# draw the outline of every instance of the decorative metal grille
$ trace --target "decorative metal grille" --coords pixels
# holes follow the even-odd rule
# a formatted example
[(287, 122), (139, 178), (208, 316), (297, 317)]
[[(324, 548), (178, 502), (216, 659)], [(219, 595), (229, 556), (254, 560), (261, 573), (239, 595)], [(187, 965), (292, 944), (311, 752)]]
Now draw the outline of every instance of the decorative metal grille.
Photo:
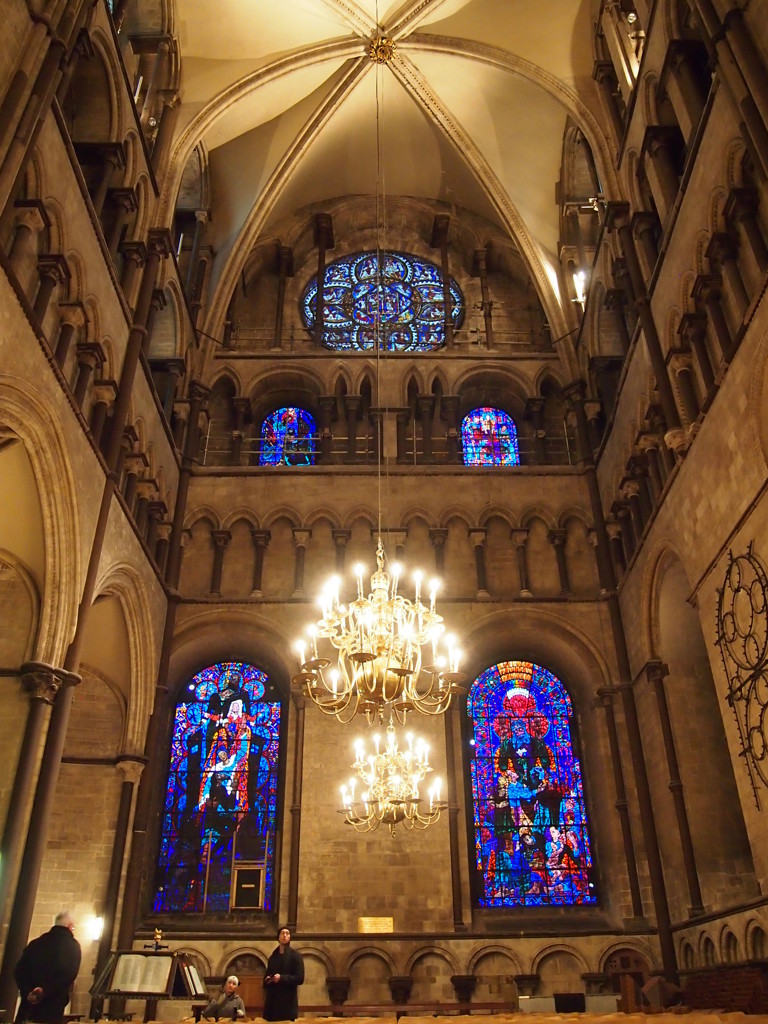
[(758, 781), (768, 788), (768, 577), (750, 542), (746, 553), (735, 557), (731, 551), (722, 589), (718, 588), (717, 639), (729, 685), (728, 700), (737, 722), (743, 755), (749, 774), (756, 802), (759, 808)]

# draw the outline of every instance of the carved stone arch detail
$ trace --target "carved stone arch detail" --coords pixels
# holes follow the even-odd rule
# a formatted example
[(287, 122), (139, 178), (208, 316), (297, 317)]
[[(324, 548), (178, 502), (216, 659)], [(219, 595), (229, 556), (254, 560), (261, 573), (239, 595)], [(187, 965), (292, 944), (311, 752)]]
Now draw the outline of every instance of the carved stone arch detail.
[(411, 975), (415, 965), (419, 960), (428, 955), (436, 956), (444, 960), (448, 965), (452, 974), (459, 974), (459, 968), (458, 963), (454, 955), (448, 948), (435, 944), (422, 946), (413, 951), (408, 957), (404, 966), (404, 975)]
[(400, 528), (407, 529), (414, 520), (421, 519), (427, 524), (430, 529), (436, 529), (438, 526), (438, 521), (435, 517), (434, 513), (419, 506), (413, 506), (402, 513), (400, 520)]
[(725, 163), (725, 177), (726, 189), (730, 192), (734, 187), (743, 187), (743, 161), (748, 152), (747, 148), (742, 138), (732, 141), (726, 152)]
[(669, 349), (677, 347), (677, 334), (682, 316), (682, 311), (677, 305), (670, 305), (665, 318), (664, 334), (666, 341), (666, 348)]
[[(109, 690), (110, 694), (118, 704), (121, 718), (121, 738), (118, 753), (123, 754), (135, 755), (140, 752), (128, 743), (128, 726), (129, 700), (112, 678), (99, 669), (86, 662), (81, 662), (79, 671), (84, 680), (88, 678), (97, 681)], [(111, 596), (102, 593), (102, 597)], [(122, 608), (122, 602), (119, 598)]]
[(711, 934), (706, 930), (702, 930), (698, 937), (697, 952), (699, 963), (703, 966), (712, 966), (718, 962), (719, 946), (715, 936)]
[(516, 974), (524, 973), (524, 968), (522, 963), (517, 954), (507, 946), (497, 943), (489, 943), (480, 947), (471, 953), (467, 965), (467, 974), (476, 975), (478, 965), (482, 960), (490, 955), (495, 954), (499, 955), (508, 960), (512, 965)]
[[(31, 660), (39, 625), (41, 605), (40, 593), (32, 574), (22, 560), (13, 552), (0, 548), (0, 577), (3, 581), (3, 593), (12, 597), (15, 610), (19, 607), (19, 599), (12, 596), (12, 581), (14, 577), (19, 581), (28, 600), (30, 609), (30, 623), (23, 651), (19, 647), (17, 660), (19, 664)], [(3, 634), (3, 649), (6, 654), (11, 644), (7, 619), (5, 623)], [(2, 601), (8, 600), (6, 595)], [(9, 659), (6, 664), (12, 663)]]
[(124, 748), (126, 753), (142, 753), (145, 734), (154, 699), (157, 640), (146, 583), (133, 566), (126, 563), (117, 563), (108, 568), (106, 573), (98, 579), (94, 596), (113, 595), (118, 598), (122, 610), (128, 637), (131, 660), (131, 693), (126, 718)]
[(690, 313), (695, 311), (695, 303), (691, 293), (693, 289), (696, 276), (693, 270), (686, 270), (680, 276), (680, 306), (683, 313)]
[(550, 510), (540, 506), (531, 506), (524, 511), (520, 517), (520, 523), (523, 528), (528, 528), (534, 519), (538, 519), (544, 523), (550, 531), (557, 528), (557, 520), (554, 514)]
[(584, 525), (588, 529), (592, 528), (592, 523), (588, 518), (584, 510), (575, 506), (570, 506), (558, 513), (557, 520), (558, 528), (566, 528), (568, 523), (573, 520), (576, 520)]
[[(623, 174), (624, 194), (628, 196), (631, 208), (636, 211), (642, 210), (644, 206), (637, 182), (637, 176), (639, 161), (639, 153), (633, 148), (628, 150), (625, 160), (625, 166)], [(618, 241), (613, 239), (611, 250), (615, 259), (618, 254)]]
[[(732, 927), (726, 923), (721, 930), (717, 946), (719, 958), (722, 963), (732, 963), (737, 961), (742, 950), (737, 937)], [(731, 956), (734, 951), (737, 956)]]
[(768, 950), (768, 931), (766, 928), (765, 923), (756, 919), (750, 919), (746, 925), (744, 937), (744, 947), (746, 955), (748, 959), (764, 959)]
[(468, 528), (472, 527), (476, 520), (476, 514), (467, 507), (458, 505), (448, 507), (442, 511), (439, 521), (439, 528), (448, 528), (452, 522), (459, 521), (465, 524)]
[(326, 506), (316, 506), (311, 509), (306, 518), (306, 525), (309, 529), (313, 527), (322, 520), (328, 521), (332, 529), (342, 529), (341, 522), (338, 511)]
[(499, 519), (508, 524), (511, 530), (517, 528), (521, 525), (520, 520), (507, 506), (491, 505), (483, 509), (478, 519), (478, 523), (481, 528), (485, 528), (492, 519)]
[(187, 945), (179, 946), (179, 951), (188, 954), (198, 968), (201, 978), (209, 977), (212, 972), (210, 959), (202, 951), (195, 947)]
[(644, 120), (645, 125), (657, 125), (661, 122), (659, 121), (658, 98), (658, 85), (659, 81), (655, 72), (647, 72), (638, 84), (640, 91)]
[(669, 569), (677, 562), (684, 568), (684, 563), (678, 550), (670, 539), (665, 538), (656, 542), (653, 549), (649, 551), (644, 570), (641, 587), (640, 608), (641, 633), (643, 648), (642, 657), (644, 663), (651, 660), (656, 660), (660, 657), (661, 645), (659, 617), (659, 600), (664, 577)]
[(287, 521), (292, 528), (298, 529), (302, 529), (306, 527), (303, 515), (295, 508), (286, 504), (274, 507), (264, 519), (263, 527), (268, 530), (277, 523), (280, 519)]
[(630, 950), (644, 958), (650, 968), (653, 968), (656, 962), (656, 954), (649, 944), (635, 938), (628, 937), (626, 941), (620, 940), (611, 942), (599, 953), (597, 971), (606, 973), (607, 965), (610, 958), (621, 950)]
[(74, 629), (78, 610), (82, 567), (82, 556), (79, 525), (80, 519), (74, 478), (51, 407), (38, 393), (16, 377), (0, 373), (0, 425), (9, 428), (22, 442), (33, 471), (43, 521), (45, 567), (37, 635), (32, 652), (33, 660), (60, 665)]
[(255, 512), (250, 507), (244, 506), (238, 506), (226, 515), (222, 522), (222, 530), (229, 530), (235, 525), (241, 521), (245, 522), (254, 529), (260, 529), (259, 519)]
[(99, 25), (95, 24), (90, 30), (90, 41), (94, 51), (92, 60), (96, 59), (100, 60), (105, 70), (105, 75), (109, 89), (109, 137), (99, 141), (122, 141), (128, 119), (118, 98), (124, 95), (123, 71), (115, 59), (115, 47), (113, 42)]
[(725, 222), (723, 213), (725, 204), (728, 196), (726, 190), (721, 185), (711, 191), (708, 207), (708, 231), (710, 235), (717, 233), (725, 229)]
[(229, 380), (233, 385), (235, 392), (235, 396), (241, 395), (243, 391), (243, 387), (241, 375), (235, 367), (230, 365), (226, 365), (218, 368), (214, 371), (209, 380), (207, 386), (211, 390), (223, 379)]
[(219, 513), (214, 509), (209, 506), (199, 506), (188, 512), (184, 525), (184, 530), (190, 530), (198, 523), (202, 520), (208, 522), (212, 529), (220, 529)]
[(318, 945), (311, 944), (307, 945), (301, 945), (300, 952), (304, 958), (311, 958), (317, 960), (324, 966), (326, 976), (335, 976), (335, 967), (333, 959), (327, 950)]
[[(246, 956), (252, 957), (261, 963), (266, 968), (268, 957), (260, 950), (252, 946), (242, 946), (226, 952), (221, 958), (218, 964), (216, 974), (222, 976), (228, 975), (234, 960), (239, 957)], [(213, 972), (209, 970), (209, 975)]]
[(357, 961), (363, 957), (372, 956), (382, 961), (389, 969), (390, 975), (397, 975), (398, 971), (395, 961), (388, 951), (380, 947), (373, 945), (364, 945), (356, 949), (347, 957), (342, 970), (342, 976), (350, 976), (352, 968)]
[(152, 190), (146, 174), (140, 173), (134, 186), (137, 198), (137, 209), (134, 220), (133, 237), (137, 239), (146, 239), (151, 225), (150, 197)]
[(566, 942), (554, 942), (544, 946), (536, 952), (533, 958), (531, 973), (539, 973), (539, 969), (542, 961), (553, 954), (561, 952), (572, 956), (582, 968), (583, 972), (589, 972), (591, 968), (582, 951), (576, 947)]

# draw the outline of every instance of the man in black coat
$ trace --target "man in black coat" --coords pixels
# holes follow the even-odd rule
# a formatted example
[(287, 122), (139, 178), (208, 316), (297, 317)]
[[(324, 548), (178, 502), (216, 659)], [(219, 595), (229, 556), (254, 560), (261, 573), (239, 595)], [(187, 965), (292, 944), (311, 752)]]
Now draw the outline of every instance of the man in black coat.
[(278, 945), (269, 957), (264, 982), (265, 995), (263, 1016), (266, 1021), (294, 1021), (298, 1015), (298, 986), (304, 982), (304, 964), (302, 956), (290, 946), (291, 932), (286, 926), (281, 926), (277, 933)]
[(73, 934), (74, 922), (69, 913), (61, 912), (56, 916), (54, 927), (27, 945), (14, 970), (14, 975), (22, 998), (16, 1018), (17, 1024), (28, 1021), (55, 1024), (63, 1019), (65, 1008), (70, 999), (71, 988), (79, 971), (81, 960), (81, 948)]

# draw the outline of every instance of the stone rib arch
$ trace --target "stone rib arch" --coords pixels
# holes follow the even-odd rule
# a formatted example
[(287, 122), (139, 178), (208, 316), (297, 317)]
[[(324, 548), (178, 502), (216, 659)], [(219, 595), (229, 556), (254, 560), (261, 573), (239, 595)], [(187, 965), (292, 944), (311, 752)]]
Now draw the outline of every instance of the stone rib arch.
[(359, 947), (350, 954), (344, 964), (342, 973), (346, 976), (350, 976), (352, 968), (356, 962), (362, 958), (371, 956), (380, 960), (389, 968), (390, 975), (398, 975), (397, 967), (395, 962), (391, 955), (383, 948), (372, 945), (365, 945)]
[(591, 967), (584, 956), (582, 951), (576, 947), (566, 942), (556, 942), (545, 946), (536, 953), (533, 959), (532, 965), (532, 973), (538, 973), (542, 962), (546, 958), (560, 952), (564, 953), (573, 957), (582, 968), (583, 972), (589, 972)]
[(69, 641), (74, 632), (79, 602), (81, 576), (83, 571), (80, 527), (80, 515), (73, 475), (52, 410), (33, 389), (19, 379), (1, 373), (0, 378), (0, 424), (10, 429), (22, 441), (36, 481), (46, 539), (44, 579), (41, 596), (38, 630), (32, 653), (34, 660), (55, 665), (61, 664)]
[(472, 953), (469, 958), (467, 965), (467, 974), (476, 975), (478, 965), (482, 960), (490, 955), (498, 955), (508, 960), (513, 966), (515, 974), (522, 974), (524, 970), (522, 962), (516, 953), (507, 946), (496, 943), (490, 943), (483, 946)]
[(415, 964), (422, 958), (427, 955), (435, 956), (443, 959), (449, 966), (452, 974), (459, 974), (459, 969), (458, 962), (453, 954), (449, 949), (437, 944), (432, 944), (420, 947), (412, 952), (407, 959), (404, 966), (404, 974), (411, 975)]
[(202, 520), (207, 521), (213, 529), (217, 529), (221, 528), (218, 511), (209, 506), (204, 505), (197, 507), (189, 512), (184, 524), (184, 529), (189, 530)]
[(221, 528), (225, 530), (229, 530), (237, 523), (243, 521), (249, 524), (253, 529), (261, 529), (259, 517), (252, 508), (245, 506), (237, 506), (235, 509), (228, 513), (222, 521)]

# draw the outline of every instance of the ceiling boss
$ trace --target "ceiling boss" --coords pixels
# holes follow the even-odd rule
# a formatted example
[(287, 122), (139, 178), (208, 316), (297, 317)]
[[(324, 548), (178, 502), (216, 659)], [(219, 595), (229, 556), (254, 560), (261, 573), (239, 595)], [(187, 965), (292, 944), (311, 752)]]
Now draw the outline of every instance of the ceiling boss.
[(397, 48), (397, 44), (389, 37), (383, 36), (376, 36), (370, 41), (367, 51), (372, 60), (379, 64), (386, 64), (391, 61)]

